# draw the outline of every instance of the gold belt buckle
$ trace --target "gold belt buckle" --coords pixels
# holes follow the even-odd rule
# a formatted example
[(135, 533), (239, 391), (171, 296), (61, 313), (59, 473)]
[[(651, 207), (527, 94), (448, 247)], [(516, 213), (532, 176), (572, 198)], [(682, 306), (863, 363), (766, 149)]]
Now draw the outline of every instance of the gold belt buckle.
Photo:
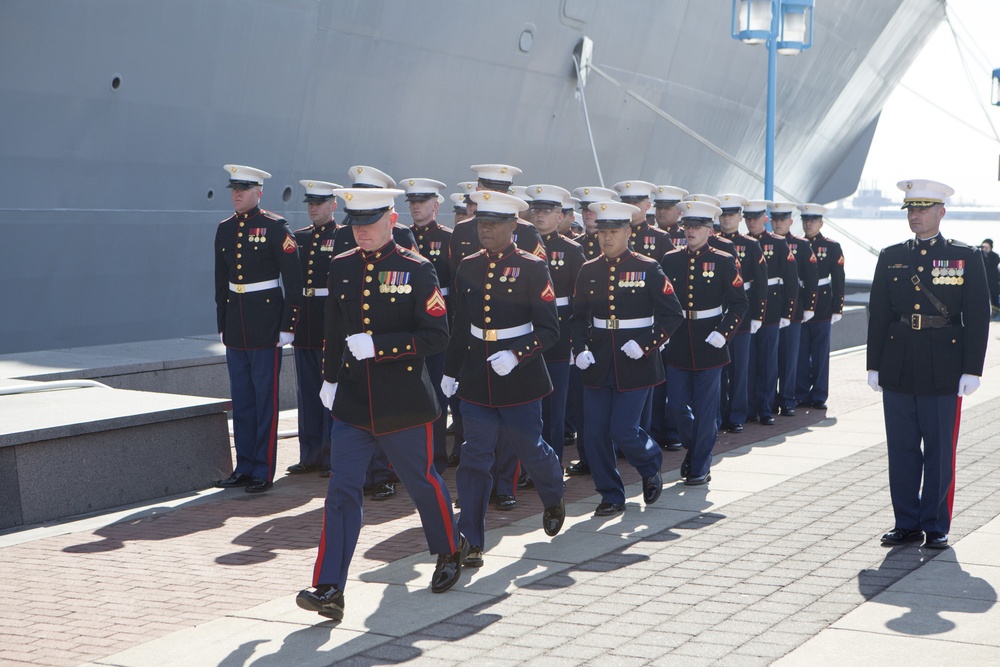
[(495, 342), (498, 340), (497, 335), (497, 329), (485, 329), (483, 332), (483, 339), (488, 342)]
[(919, 314), (911, 314), (910, 320), (911, 328), (914, 330), (920, 330), (922, 327), (922, 316)]
[(315, 295), (315, 288), (305, 288), (304, 293), (305, 297), (314, 297)]
[(245, 286), (241, 284), (237, 284), (235, 285), (235, 289), (234, 291), (239, 294), (241, 294), (245, 293)]
[(619, 321), (612, 318), (607, 321), (607, 328), (610, 330), (617, 330), (619, 327)]

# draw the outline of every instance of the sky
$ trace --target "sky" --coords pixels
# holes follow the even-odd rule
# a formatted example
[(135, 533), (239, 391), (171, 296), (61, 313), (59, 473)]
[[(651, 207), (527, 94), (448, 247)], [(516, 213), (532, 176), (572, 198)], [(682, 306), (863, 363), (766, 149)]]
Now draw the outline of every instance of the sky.
[(1000, 145), (976, 95), (984, 102), (996, 131), (1000, 133), (1000, 107), (991, 105), (991, 71), (1000, 67), (1000, 0), (947, 0), (948, 12), (962, 43), (966, 62), (977, 89), (973, 93), (948, 23), (943, 21), (885, 104), (862, 177), (862, 184), (879, 186), (890, 199), (897, 199), (896, 181), (927, 177), (948, 184), (957, 191), (950, 204), (974, 204), (1000, 208)]

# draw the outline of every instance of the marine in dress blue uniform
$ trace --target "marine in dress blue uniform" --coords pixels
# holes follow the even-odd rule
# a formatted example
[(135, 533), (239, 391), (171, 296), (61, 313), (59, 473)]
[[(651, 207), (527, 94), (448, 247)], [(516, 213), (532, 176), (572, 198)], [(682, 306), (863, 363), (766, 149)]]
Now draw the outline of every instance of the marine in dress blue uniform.
[(717, 419), (719, 410), (721, 370), (730, 360), (726, 343), (736, 332), (749, 306), (737, 261), (731, 254), (712, 247), (708, 241), (714, 234), (713, 223), (722, 210), (708, 201), (681, 201), (681, 224), (687, 235), (686, 247), (667, 254), (661, 261), (662, 270), (678, 292), (685, 320), (672, 336), (667, 351), (666, 383), (669, 409), (679, 430), (682, 443), (687, 452), (682, 470), (686, 485), (700, 485), (709, 482), (712, 453), (718, 430)]
[(657, 226), (668, 233), (675, 247), (682, 247), (686, 242), (684, 232), (679, 223), (681, 210), (676, 206), (689, 192), (685, 189), (670, 185), (660, 185), (654, 193), (654, 203), (656, 207), (656, 216)]
[(332, 216), (337, 207), (333, 191), (342, 187), (335, 183), (316, 180), (303, 180), (299, 182), (304, 188), (308, 214), (314, 224), (294, 232), (302, 269), (303, 289), (303, 302), (293, 343), (298, 390), (297, 397), (298, 436), (300, 453), (298, 462), (286, 468), (289, 474), (302, 474), (317, 471), (326, 478), (330, 473), (330, 432), (332, 421), (329, 411), (321, 403), (319, 394), (322, 384), (322, 356), (325, 318), (324, 309), (328, 293), (326, 285), (330, 261), (334, 255), (334, 239), (337, 228)]
[(577, 278), (571, 322), (576, 366), (583, 371), (585, 420), (583, 438), (595, 488), (603, 500), (595, 510), (595, 516), (610, 516), (624, 511), (626, 499), (624, 485), (617, 467), (615, 448), (619, 450), (641, 475), (644, 501), (648, 504), (655, 502), (662, 491), (660, 468), (663, 454), (639, 422), (651, 388), (665, 379), (659, 349), (682, 321), (679, 304), (672, 285), (657, 262), (628, 248), (629, 223), (642, 209), (623, 202), (606, 201), (589, 204), (598, 213), (597, 224), (603, 252), (601, 256), (584, 264)]
[(952, 515), (955, 480), (954, 471), (962, 398), (979, 388), (989, 333), (989, 292), (982, 255), (976, 248), (942, 237), (939, 224), (945, 213), (945, 199), (954, 192), (949, 186), (933, 181), (916, 179), (897, 183), (905, 193), (903, 208), (908, 209), (908, 223), (916, 238), (883, 249), (878, 258), (871, 290), (867, 353), (868, 383), (883, 394), (891, 497), (896, 527), (881, 537), (883, 544), (891, 546), (924, 540), (925, 548), (947, 548)]
[(763, 324), (751, 338), (750, 357), (748, 368), (748, 392), (749, 410), (747, 421), (759, 422), (764, 425), (774, 425), (773, 406), (777, 390), (779, 330), (789, 325), (796, 309), (798, 289), (798, 276), (795, 257), (790, 252), (786, 239), (766, 230), (767, 208), (771, 202), (764, 200), (752, 200), (744, 207), (743, 212), (750, 236), (756, 240), (760, 246), (767, 269), (768, 292)]
[(461, 461), (455, 474), (462, 510), (458, 525), (471, 544), (467, 565), (480, 566), (485, 539), (485, 514), (493, 482), (492, 467), (501, 434), (531, 477), (543, 505), (543, 528), (550, 537), (560, 532), (565, 515), (562, 474), (557, 455), (542, 437), (541, 399), (552, 390), (542, 353), (558, 341), (559, 331), (554, 290), (544, 261), (514, 245), (512, 239), (517, 213), (526, 209), (528, 204), (515, 196), (482, 190), (471, 195), (477, 206), (476, 220), (483, 249), (463, 260), (455, 277), (455, 320), (447, 354), (443, 384), (446, 394), (460, 396), (465, 435)]
[[(437, 217), (441, 200), (440, 191), (447, 186), (442, 182), (425, 178), (408, 178), (401, 180), (399, 184), (405, 191), (413, 223), (411, 230), (416, 240), (419, 253), (430, 261), (434, 267), (449, 313), (451, 312), (450, 295), (451, 276), (450, 271), (450, 241), (452, 230), (437, 223)], [(447, 411), (443, 409), (440, 417), (434, 422), (434, 464), (440, 474), (448, 467), (447, 434)], [(426, 365), (441, 406), (447, 405), (447, 400), (440, 388), (445, 356), (444, 350), (426, 359)]]
[(431, 584), (432, 592), (444, 592), (458, 580), (467, 544), (457, 531), (447, 486), (433, 465), (432, 424), (441, 412), (423, 360), (446, 347), (449, 333), (445, 303), (432, 264), (417, 253), (401, 247), (392, 239), (393, 201), (401, 189), (337, 189), (344, 202), (359, 247), (333, 258), (328, 277), (329, 296), (325, 314), (324, 380), (321, 397), (334, 416), (332, 452), (335, 463), (325, 499), (322, 535), (313, 577), (313, 590), (302, 590), (296, 598), (298, 606), (338, 620), (343, 617), (346, 580), (362, 524), (363, 487), (366, 470), (379, 443), (385, 451), (419, 512), (430, 553), (439, 556)]
[(618, 200), (617, 192), (607, 188), (592, 186), (576, 188), (572, 193), (579, 199), (584, 227), (584, 232), (572, 239), (583, 248), (585, 259), (588, 261), (595, 258), (601, 254), (601, 249), (596, 230), (596, 213), (589, 208), (590, 204), (600, 201), (614, 201)]
[(750, 236), (739, 233), (739, 225), (742, 218), (742, 208), (750, 203), (747, 199), (737, 194), (719, 194), (721, 207), (719, 236), (732, 242), (736, 250), (741, 277), (749, 302), (748, 311), (737, 330), (729, 339), (727, 344), (731, 362), (723, 368), (721, 382), (720, 414), (721, 428), (733, 433), (743, 432), (748, 412), (748, 373), (751, 338), (762, 326), (767, 300), (767, 268), (758, 242)]
[(779, 333), (778, 373), (779, 381), (774, 407), (782, 416), (794, 416), (797, 403), (796, 392), (796, 381), (802, 325), (814, 318), (818, 288), (817, 262), (810, 243), (804, 238), (791, 234), (792, 216), (795, 205), (788, 202), (773, 202), (769, 208), (774, 232), (785, 237), (790, 251), (796, 260), (796, 269), (798, 274), (796, 308), (788, 326), (781, 329)]
[(241, 165), (225, 165), (236, 213), (220, 223), (215, 236), (215, 294), (218, 330), (225, 346), (232, 397), (236, 466), (231, 476), (216, 483), (220, 488), (245, 487), (246, 492), (259, 493), (271, 488), (275, 471), (278, 410), (278, 379), (281, 361), (281, 347), (292, 342), (303, 290), (296, 243), (286, 221), (277, 215), (259, 208), (264, 181), (270, 174), (258, 169)]
[(820, 233), (826, 208), (813, 202), (799, 206), (803, 228), (817, 261), (818, 288), (815, 316), (802, 325), (796, 381), (796, 398), (798, 406), (825, 409), (829, 391), (829, 362), (832, 325), (841, 319), (844, 305), (845, 287), (844, 256), (840, 244)]

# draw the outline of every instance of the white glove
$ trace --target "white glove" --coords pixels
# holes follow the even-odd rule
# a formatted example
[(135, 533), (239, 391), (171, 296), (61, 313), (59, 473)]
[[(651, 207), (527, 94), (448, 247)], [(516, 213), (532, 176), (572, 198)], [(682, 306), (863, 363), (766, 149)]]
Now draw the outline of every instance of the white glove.
[(589, 350), (585, 350), (576, 357), (576, 366), (581, 370), (585, 370), (592, 365), (595, 361), (593, 354)]
[(451, 398), (457, 392), (458, 384), (456, 378), (444, 375), (442, 378), (440, 385), (442, 391), (447, 398)]
[(879, 384), (879, 372), (874, 370), (868, 370), (868, 384), (874, 391), (878, 392), (882, 392), (882, 388)]
[(224, 333), (222, 332), (219, 333), (220, 343), (221, 341), (224, 345)]
[(641, 347), (633, 340), (628, 340), (620, 349), (630, 358), (634, 360), (640, 359), (644, 356)]
[(575, 361), (575, 355), (571, 352), (570, 351), (569, 365), (574, 365)]
[(958, 392), (958, 396), (970, 395), (978, 389), (980, 385), (980, 379), (978, 376), (963, 374), (959, 381)]
[(281, 331), (279, 334), (278, 347), (283, 347), (288, 345), (292, 343), (294, 339), (294, 333)]
[(791, 324), (791, 320), (790, 319), (780, 318), (779, 321), (779, 329), (785, 328)]
[(805, 310), (803, 313), (803, 317), (802, 321), (803, 323), (808, 321), (814, 317), (815, 315), (815, 311), (811, 310)]
[(762, 326), (763, 322), (759, 320), (751, 320), (750, 327), (750, 333), (753, 334), (757, 333)]
[(327, 410), (332, 410), (332, 408), (337, 390), (338, 383), (330, 383), (324, 380), (319, 395), (322, 403)]
[(837, 323), (838, 322), (842, 319), (843, 315), (838, 313), (834, 313), (831, 317), (831, 324)]
[(726, 344), (726, 340), (724, 336), (718, 332), (714, 331), (705, 339), (705, 342), (711, 345), (716, 348), (722, 348)]
[(496, 373), (501, 376), (507, 376), (514, 368), (518, 364), (518, 360), (515, 354), (509, 350), (505, 350), (493, 354), (487, 359)]
[(346, 342), (352, 354), (356, 359), (361, 360), (372, 358), (375, 356), (374, 342), (371, 335), (364, 333), (352, 334), (346, 338)]

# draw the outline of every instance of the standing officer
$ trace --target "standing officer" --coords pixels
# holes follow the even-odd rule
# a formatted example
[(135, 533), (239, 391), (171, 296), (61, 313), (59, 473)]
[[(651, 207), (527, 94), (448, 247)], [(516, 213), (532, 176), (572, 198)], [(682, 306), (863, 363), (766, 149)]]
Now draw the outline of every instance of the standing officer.
[(322, 181), (304, 180), (299, 182), (304, 188), (308, 214), (313, 224), (294, 233), (302, 268), (304, 299), (293, 344), (298, 387), (297, 398), (299, 444), (300, 452), (299, 461), (286, 469), (289, 474), (301, 474), (317, 471), (324, 477), (330, 476), (330, 431), (332, 423), (329, 411), (320, 403), (319, 394), (322, 383), (322, 354), (324, 335), (324, 308), (328, 293), (326, 285), (330, 261), (333, 257), (334, 241), (337, 226), (333, 221), (333, 212), (337, 209), (333, 191), (342, 187), (338, 184)]
[(796, 310), (788, 325), (779, 332), (778, 372), (779, 382), (775, 408), (784, 416), (794, 416), (797, 403), (796, 396), (796, 380), (802, 324), (811, 320), (815, 313), (818, 277), (817, 270), (817, 262), (809, 241), (791, 233), (792, 215), (795, 205), (787, 202), (773, 202), (769, 208), (774, 232), (778, 235), (785, 237), (790, 251), (795, 258), (798, 277), (797, 287)]
[(664, 274), (680, 292), (685, 321), (674, 333), (667, 348), (666, 382), (669, 408), (687, 453), (681, 471), (687, 485), (701, 485), (709, 482), (712, 451), (717, 435), (717, 418), (719, 411), (721, 370), (730, 360), (726, 342), (735, 334), (749, 306), (736, 258), (728, 253), (711, 247), (708, 239), (714, 235), (713, 224), (721, 209), (707, 201), (683, 201), (680, 206), (682, 212), (681, 223), (686, 235), (686, 247), (667, 254), (661, 261)]
[(244, 487), (248, 493), (261, 493), (271, 488), (275, 471), (278, 410), (277, 398), (282, 346), (292, 343), (303, 290), (296, 243), (286, 221), (277, 215), (259, 208), (264, 180), (271, 174), (255, 168), (239, 165), (226, 165), (235, 214), (219, 224), (215, 239), (215, 294), (218, 330), (225, 346), (233, 406), (234, 437), (237, 460), (235, 470), (227, 479), (215, 482), (219, 488)]
[(572, 230), (575, 221), (576, 207), (580, 204), (580, 200), (570, 195), (567, 190), (567, 195), (563, 201), (561, 211), (563, 216), (559, 223), (557, 230), (560, 234), (571, 240), (575, 234)]
[(549, 275), (556, 295), (555, 302), (558, 314), (560, 335), (557, 343), (543, 353), (553, 390), (542, 402), (543, 435), (562, 463), (564, 442), (566, 413), (572, 352), (570, 329), (570, 317), (572, 313), (572, 300), (577, 276), (585, 260), (580, 245), (560, 234), (558, 228), (563, 219), (562, 203), (570, 198), (569, 192), (560, 187), (551, 185), (531, 185), (527, 193), (531, 198), (530, 207), (534, 212), (534, 223), (540, 234), (546, 249)]
[(690, 193), (685, 189), (669, 185), (656, 186), (653, 196), (656, 213), (656, 221), (659, 228), (668, 233), (676, 248), (686, 243), (685, 235), (679, 224), (681, 210), (677, 206), (683, 198)]
[[(410, 178), (401, 180), (400, 185), (405, 191), (413, 224), (411, 228), (417, 243), (419, 253), (431, 262), (437, 275), (441, 291), (450, 312), (450, 241), (452, 230), (437, 224), (436, 217), (440, 206), (438, 196), (446, 184), (432, 179)], [(434, 425), (434, 464), (440, 474), (448, 466), (448, 457), (446, 437), (447, 411), (442, 409), (442, 413)], [(444, 350), (426, 359), (426, 365), (441, 406), (447, 406), (447, 400), (440, 389), (440, 382), (443, 375)]]
[(796, 397), (798, 406), (825, 410), (829, 391), (829, 366), (831, 331), (832, 325), (842, 318), (845, 282), (844, 256), (839, 243), (822, 235), (823, 215), (828, 209), (814, 202), (799, 206), (804, 233), (810, 244), (817, 261), (818, 289), (815, 316), (802, 324), (796, 381)]
[(773, 408), (777, 388), (778, 368), (778, 330), (789, 325), (795, 313), (798, 289), (798, 276), (795, 257), (789, 251), (786, 239), (766, 230), (767, 209), (771, 202), (764, 200), (753, 200), (743, 207), (743, 213), (750, 235), (759, 243), (766, 266), (768, 290), (764, 321), (757, 333), (751, 339), (750, 360), (748, 366), (748, 391), (749, 413), (746, 421), (758, 421), (764, 425), (774, 425)]
[[(354, 188), (396, 188), (396, 183), (389, 175), (373, 167), (361, 165), (356, 165), (349, 169), (348, 174)], [(350, 229), (349, 214), (342, 223), (346, 231), (339, 235), (335, 240), (334, 256), (358, 246)], [(417, 245), (410, 228), (397, 222), (392, 226), (392, 235), (398, 245), (416, 251)]]
[(447, 487), (432, 464), (433, 449), (432, 426), (440, 411), (423, 359), (445, 348), (448, 338), (447, 312), (431, 262), (394, 242), (391, 230), (396, 218), (391, 206), (400, 189), (337, 189), (345, 204), (358, 248), (336, 257), (330, 267), (328, 286), (330, 292), (325, 315), (324, 382), (320, 397), (334, 416), (332, 447), (335, 464), (326, 496), (322, 538), (313, 577), (314, 590), (302, 590), (295, 599), (298, 606), (335, 620), (343, 619), (345, 583), (362, 524), (363, 484), (377, 442), (388, 455), (419, 512), (430, 552), (439, 556), (431, 582), (432, 592), (443, 593), (457, 582), (468, 545), (456, 529)]
[(594, 516), (609, 516), (625, 510), (625, 490), (616, 463), (615, 447), (619, 449), (642, 477), (643, 497), (646, 504), (656, 502), (662, 490), (661, 464), (663, 454), (639, 423), (651, 387), (664, 381), (664, 373), (658, 349), (682, 322), (680, 307), (671, 284), (656, 261), (629, 249), (630, 221), (642, 213), (640, 208), (623, 202), (605, 201), (589, 205), (597, 214), (597, 226), (603, 252), (601, 256), (584, 264), (577, 279), (571, 320), (576, 365), (583, 371), (585, 420), (583, 438), (595, 486), (602, 499)]
[(657, 187), (651, 183), (642, 181), (623, 181), (615, 184), (614, 188), (622, 202), (628, 203), (639, 208), (639, 212), (634, 214), (630, 221), (631, 233), (630, 243), (633, 250), (653, 259), (658, 262), (666, 252), (673, 250), (674, 246), (670, 239), (669, 234), (658, 228), (650, 226), (645, 216), (651, 205), (650, 196)]
[(466, 219), (468, 216), (464, 193), (453, 193), (449, 195), (449, 197), (452, 203), (454, 216), (452, 227), (460, 221)]
[(586, 261), (596, 258), (601, 254), (600, 242), (597, 235), (596, 222), (597, 212), (589, 208), (590, 204), (600, 201), (614, 201), (618, 199), (616, 191), (607, 188), (593, 186), (576, 188), (573, 193), (579, 200), (585, 229), (584, 234), (573, 239), (583, 248)]
[(559, 329), (554, 290), (544, 261), (512, 244), (518, 213), (528, 205), (514, 196), (486, 190), (470, 195), (478, 205), (476, 218), (482, 250), (463, 260), (455, 277), (456, 291), (453, 296), (456, 308), (453, 333), (448, 346), (443, 386), (446, 396), (459, 395), (465, 433), (461, 462), (455, 475), (462, 509), (458, 526), (471, 544), (466, 566), (481, 567), (485, 535), (485, 514), (493, 482), (491, 471), (499, 438), (503, 436), (531, 477), (544, 506), (543, 528), (550, 537), (560, 532), (565, 516), (562, 473), (556, 453), (542, 439), (541, 399), (552, 390), (542, 353), (558, 341)]
[(731, 363), (723, 368), (721, 382), (721, 427), (733, 433), (742, 433), (748, 412), (748, 372), (751, 338), (762, 326), (767, 300), (767, 268), (759, 244), (754, 238), (738, 233), (743, 207), (750, 203), (746, 198), (736, 194), (722, 194), (717, 197), (721, 202), (720, 227), (720, 236), (732, 242), (736, 250), (743, 287), (749, 299), (748, 316), (743, 318), (738, 329), (729, 339), (728, 346)]
[(935, 181), (914, 179), (896, 184), (905, 194), (903, 208), (908, 209), (908, 223), (916, 238), (883, 249), (877, 261), (871, 292), (867, 351), (868, 384), (876, 391), (882, 391), (887, 441), (890, 490), (896, 526), (881, 538), (882, 544), (892, 546), (924, 540), (925, 548), (946, 549), (952, 516), (955, 457), (962, 398), (979, 388), (989, 333), (989, 293), (982, 256), (974, 247), (941, 236), (940, 223), (946, 212), (944, 202), (955, 190)]

